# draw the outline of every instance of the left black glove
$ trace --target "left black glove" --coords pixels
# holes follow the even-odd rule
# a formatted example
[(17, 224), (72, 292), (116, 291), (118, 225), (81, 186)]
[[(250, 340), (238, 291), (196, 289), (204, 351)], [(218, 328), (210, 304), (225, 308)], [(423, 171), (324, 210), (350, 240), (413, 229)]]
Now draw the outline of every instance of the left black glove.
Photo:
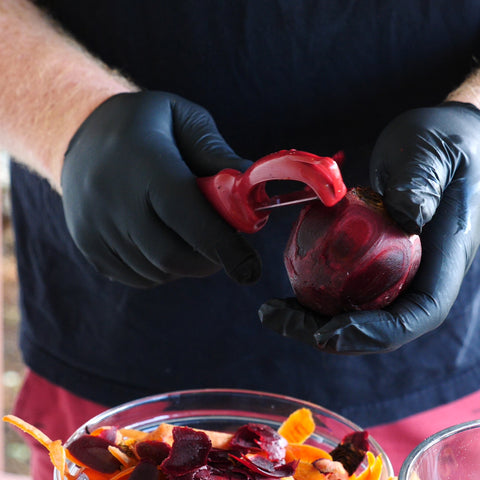
[(264, 325), (286, 336), (301, 340), (328, 352), (349, 354), (374, 353), (394, 350), (442, 324), (456, 299), (465, 275), (475, 255), (480, 242), (480, 111), (473, 105), (455, 102), (447, 102), (437, 107), (412, 110), (396, 118), (379, 137), (372, 154), (370, 165), (370, 175), (373, 188), (384, 195), (384, 202), (389, 213), (409, 233), (423, 232), (421, 236), (423, 252), (420, 268), (409, 288), (389, 306), (383, 310), (351, 312), (328, 318), (317, 314), (301, 306), (294, 298), (271, 300), (260, 307), (259, 315)]

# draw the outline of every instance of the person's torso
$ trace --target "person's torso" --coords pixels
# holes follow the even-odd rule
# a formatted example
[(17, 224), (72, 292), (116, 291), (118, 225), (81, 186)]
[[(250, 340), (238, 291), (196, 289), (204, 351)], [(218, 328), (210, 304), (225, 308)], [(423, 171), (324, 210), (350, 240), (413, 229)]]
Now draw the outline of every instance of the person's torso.
[[(470, 317), (476, 312), (475, 276), (479, 266), (475, 262), (449, 320), (438, 330), (391, 354), (360, 357), (343, 357), (323, 354), (261, 328), (256, 309), (268, 298), (293, 296), (281, 258), (292, 223), (299, 210), (276, 211), (262, 231), (250, 237), (263, 259), (263, 275), (257, 286), (238, 287), (220, 273), (208, 279), (185, 279), (150, 290), (135, 290), (109, 281), (94, 272), (73, 245), (65, 227), (61, 201), (45, 182), (15, 165), (12, 185), (23, 308), (22, 345), (27, 363), (36, 371), (90, 399), (110, 404), (161, 391), (200, 387), (245, 387), (284, 393), (318, 402), (364, 424), (387, 421), (466, 393), (480, 376), (480, 355), (474, 347), (480, 328)], [(213, 115), (222, 134), (239, 154), (252, 160), (279, 149), (294, 148), (328, 156), (343, 148), (347, 154), (342, 170), (347, 186), (368, 182), (368, 153), (381, 128), (397, 114), (412, 107), (440, 103), (468, 72), (479, 44), (480, 8), (475, 2), (367, 1), (224, 1), (95, 1), (69, 2), (44, 0), (67, 29), (107, 63), (123, 72), (142, 88), (171, 91), (205, 106)], [(467, 380), (457, 383), (454, 379), (458, 368)]]

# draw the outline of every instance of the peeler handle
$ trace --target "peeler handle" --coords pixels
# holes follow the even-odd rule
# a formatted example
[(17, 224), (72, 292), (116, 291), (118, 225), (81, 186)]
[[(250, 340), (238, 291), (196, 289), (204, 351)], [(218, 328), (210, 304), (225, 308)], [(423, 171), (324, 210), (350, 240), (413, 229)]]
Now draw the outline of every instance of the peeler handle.
[(212, 176), (197, 178), (197, 182), (203, 193), (224, 219), (239, 231), (246, 233), (254, 233), (260, 230), (266, 223), (270, 213), (265, 210), (257, 211), (257, 207), (267, 204), (270, 198), (266, 192), (265, 187), (266, 182), (273, 180), (290, 180), (302, 182), (313, 191), (326, 206), (332, 206), (343, 198), (347, 190), (342, 178), (338, 164), (334, 157), (322, 157), (306, 152), (290, 149), (270, 154), (260, 159), (252, 165), (243, 173), (233, 169), (225, 169)]

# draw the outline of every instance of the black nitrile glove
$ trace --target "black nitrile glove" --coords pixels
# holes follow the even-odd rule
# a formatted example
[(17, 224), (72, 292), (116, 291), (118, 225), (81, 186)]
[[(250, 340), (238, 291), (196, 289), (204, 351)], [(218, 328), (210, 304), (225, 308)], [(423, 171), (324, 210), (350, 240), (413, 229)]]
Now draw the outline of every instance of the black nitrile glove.
[(329, 319), (304, 308), (294, 299), (272, 300), (262, 306), (259, 313), (264, 325), (284, 335), (302, 340), (328, 352), (350, 354), (372, 353), (392, 351), (437, 327), (444, 321), (457, 296), (463, 280), (480, 243), (480, 111), (470, 104), (451, 102), (432, 108), (426, 108), (410, 111), (395, 119), (380, 136), (373, 151), (370, 168), (372, 187), (384, 195), (385, 204), (392, 217), (410, 233), (423, 231), (421, 236), (423, 252), (421, 265), (409, 289), (383, 310), (344, 313)]
[(82, 125), (73, 138), (66, 154), (62, 175), (63, 202), (67, 224), (75, 243), (97, 270), (109, 277), (128, 285), (142, 287), (158, 284), (180, 277), (204, 277), (224, 268), (227, 274), (239, 283), (251, 283), (259, 277), (261, 268), (257, 254), (242, 237), (221, 218), (196, 186), (196, 177), (212, 175), (224, 168), (246, 169), (251, 163), (237, 156), (219, 134), (212, 118), (205, 109), (176, 95), (160, 92), (139, 92), (113, 96), (97, 108)]

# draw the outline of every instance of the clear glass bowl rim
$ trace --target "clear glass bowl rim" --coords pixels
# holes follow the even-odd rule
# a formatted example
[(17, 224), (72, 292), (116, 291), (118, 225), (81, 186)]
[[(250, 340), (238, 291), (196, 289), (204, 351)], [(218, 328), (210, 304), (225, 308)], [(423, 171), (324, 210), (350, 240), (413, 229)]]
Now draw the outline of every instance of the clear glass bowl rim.
[[(190, 396), (207, 394), (218, 395), (236, 395), (251, 396), (257, 398), (263, 397), (266, 399), (276, 400), (284, 402), (290, 402), (299, 408), (304, 407), (309, 408), (347, 426), (353, 430), (360, 431), (364, 429), (347, 418), (337, 413), (322, 406), (309, 401), (287, 395), (257, 390), (230, 388), (202, 388), (198, 389), (188, 389), (172, 391), (143, 397), (127, 402), (111, 408), (91, 418), (73, 432), (70, 438), (66, 442), (66, 444), (76, 435), (83, 430), (90, 424), (102, 422), (113, 416), (131, 408), (149, 403), (153, 403), (181, 396), (192, 395)], [(376, 440), (370, 436), (369, 441), (378, 453), (382, 455), (383, 465), (387, 478), (394, 477), (394, 470), (388, 455)], [(58, 478), (55, 471), (54, 480)]]
[(466, 431), (480, 427), (480, 419), (477, 420), (473, 420), (461, 423), (448, 427), (437, 432), (428, 437), (412, 450), (403, 463), (399, 471), (398, 480), (408, 480), (411, 476), (412, 470), (415, 466), (416, 460), (418, 460), (427, 450), (441, 441), (458, 433)]

